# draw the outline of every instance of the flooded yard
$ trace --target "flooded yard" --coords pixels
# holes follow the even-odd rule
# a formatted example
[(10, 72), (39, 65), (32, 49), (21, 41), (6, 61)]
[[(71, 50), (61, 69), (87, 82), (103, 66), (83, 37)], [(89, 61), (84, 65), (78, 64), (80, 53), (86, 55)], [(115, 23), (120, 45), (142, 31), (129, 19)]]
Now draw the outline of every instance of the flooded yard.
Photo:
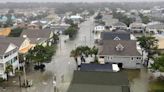
[(147, 70), (148, 69), (143, 68), (142, 69), (130, 70), (122, 70), (125, 71), (128, 75), (128, 80), (129, 78), (131, 92), (164, 92), (164, 81), (162, 81), (154, 80), (154, 81), (150, 79), (151, 72), (150, 74)]

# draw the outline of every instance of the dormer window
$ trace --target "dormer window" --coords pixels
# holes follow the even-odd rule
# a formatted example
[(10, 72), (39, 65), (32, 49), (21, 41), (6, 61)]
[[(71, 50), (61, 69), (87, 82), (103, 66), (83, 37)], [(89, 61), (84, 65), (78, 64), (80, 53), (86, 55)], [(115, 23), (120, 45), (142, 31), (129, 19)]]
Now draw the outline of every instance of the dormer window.
[(124, 47), (120, 44), (119, 43), (116, 47), (116, 51), (123, 51), (124, 49)]
[(115, 37), (114, 40), (122, 40), (118, 37)]

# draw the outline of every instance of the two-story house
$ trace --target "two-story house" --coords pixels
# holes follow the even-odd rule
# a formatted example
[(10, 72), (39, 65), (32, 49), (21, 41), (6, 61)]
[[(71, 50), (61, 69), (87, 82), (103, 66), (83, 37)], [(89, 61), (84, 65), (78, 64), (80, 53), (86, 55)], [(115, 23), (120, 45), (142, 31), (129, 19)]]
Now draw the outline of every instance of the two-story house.
[(30, 48), (34, 47), (32, 45), (31, 43), (30, 45), (30, 40), (28, 38), (14, 37), (4, 37), (0, 36), (0, 42), (7, 42), (12, 43), (17, 46), (20, 54), (24, 54), (28, 52)]
[(112, 26), (113, 30), (119, 30), (117, 29), (122, 30), (127, 30), (127, 25), (125, 23), (121, 22), (116, 22), (118, 23), (114, 23)]
[(0, 77), (4, 79), (7, 79), (6, 68), (8, 65), (12, 65), (13, 71), (12, 71), (8, 74), (13, 75), (15, 74), (15, 70), (18, 68), (19, 68), (18, 52), (18, 50), (17, 46), (11, 43), (5, 42), (0, 42)]
[(135, 23), (131, 23), (129, 27), (132, 33), (133, 32), (134, 34), (134, 32), (138, 33), (145, 32), (146, 26), (144, 23), (134, 22)]
[(27, 38), (29, 38), (31, 42), (31, 44), (35, 46), (35, 45), (39, 44), (40, 45), (46, 46), (49, 45), (49, 46), (54, 42), (53, 37), (54, 34), (52, 30), (48, 29), (42, 29), (38, 30), (37, 29), (33, 30), (25, 30), (22, 32), (20, 37)]
[(99, 50), (98, 57), (99, 55), (99, 62), (103, 64), (106, 63), (114, 63), (119, 65), (119, 67), (126, 68), (134, 69), (136, 68), (140, 68), (141, 66), (142, 57), (140, 53), (138, 51), (136, 47), (136, 41), (130, 40), (104, 40), (103, 43), (102, 47)]
[(118, 31), (110, 32), (102, 32), (101, 35), (101, 40), (131, 40), (131, 38), (130, 33), (122, 30), (116, 30)]

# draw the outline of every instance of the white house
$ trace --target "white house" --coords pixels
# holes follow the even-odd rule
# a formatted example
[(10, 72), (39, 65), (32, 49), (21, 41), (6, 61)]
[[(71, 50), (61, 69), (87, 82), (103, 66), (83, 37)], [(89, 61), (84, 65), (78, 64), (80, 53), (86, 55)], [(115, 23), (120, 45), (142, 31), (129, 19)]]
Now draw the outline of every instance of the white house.
[(105, 40), (107, 41), (103, 41), (103, 45), (102, 46), (99, 50), (98, 57), (99, 57), (98, 60), (99, 58), (99, 63), (103, 64), (106, 63), (111, 63), (118, 64), (119, 66), (119, 67), (131, 69), (141, 68), (142, 63), (141, 60), (142, 62), (142, 57), (140, 53), (138, 51), (136, 47), (136, 41), (128, 40)]
[(135, 22), (133, 23), (131, 23), (129, 27), (131, 31), (132, 32), (144, 32), (146, 27), (147, 26), (143, 23)]
[(156, 33), (160, 32), (164, 32), (164, 24), (160, 22), (151, 22), (147, 24), (146, 28), (146, 32), (158, 34)]
[(99, 40), (100, 39), (101, 33), (105, 31), (105, 26), (101, 25), (97, 25), (96, 27), (95, 25), (94, 32), (94, 40)]
[(112, 26), (113, 30), (114, 29), (126, 30), (127, 29), (127, 25), (125, 23), (121, 22), (116, 22), (118, 23), (114, 23)]
[(7, 79), (7, 76), (5, 72), (6, 71), (6, 67), (9, 65), (12, 65), (13, 66), (13, 70), (10, 74), (9, 72), (9, 75), (14, 75), (15, 74), (15, 70), (18, 68), (19, 68), (18, 52), (18, 50), (17, 46), (11, 43), (3, 42), (4, 43), (0, 43), (0, 77), (4, 79)]
[(84, 18), (82, 17), (78, 14), (75, 15), (71, 15), (70, 18), (70, 19), (74, 21), (74, 23), (80, 23), (80, 19), (81, 20)]

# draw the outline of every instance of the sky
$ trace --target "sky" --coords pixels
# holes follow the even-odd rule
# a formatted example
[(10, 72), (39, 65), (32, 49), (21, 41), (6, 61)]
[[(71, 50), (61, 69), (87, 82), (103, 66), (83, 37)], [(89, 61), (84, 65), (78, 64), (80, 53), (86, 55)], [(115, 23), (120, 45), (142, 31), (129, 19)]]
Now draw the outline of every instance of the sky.
[(141, 2), (145, 1), (150, 2), (151, 1), (155, 2), (160, 1), (164, 1), (164, 0), (0, 0), (0, 2)]

